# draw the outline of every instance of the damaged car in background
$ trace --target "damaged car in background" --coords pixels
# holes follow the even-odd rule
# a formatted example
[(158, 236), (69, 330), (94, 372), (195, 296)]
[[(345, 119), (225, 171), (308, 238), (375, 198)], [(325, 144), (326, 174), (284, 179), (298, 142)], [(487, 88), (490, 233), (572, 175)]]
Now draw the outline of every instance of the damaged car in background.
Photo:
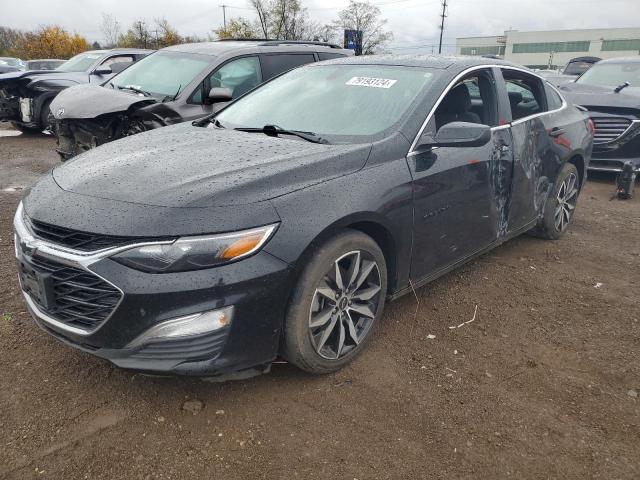
[(100, 84), (152, 52), (151, 50), (133, 49), (92, 50), (79, 54), (60, 65), (54, 70), (42, 70), (13, 72), (0, 75), (0, 122), (11, 122), (14, 127), (24, 132), (36, 132), (44, 130), (49, 124), (50, 105), (54, 97), (63, 90), (74, 85), (89, 83)]
[(592, 158), (589, 169), (613, 172), (621, 172), (625, 166), (635, 172), (640, 171), (640, 57), (624, 57), (604, 60), (597, 63), (574, 82), (561, 86), (562, 93), (574, 103), (586, 109), (595, 126), (595, 134)]
[(364, 350), (382, 316), (386, 300), (402, 296), (524, 232), (555, 240), (569, 229), (585, 179), (593, 139), (589, 116), (564, 100), (557, 90), (534, 73), (507, 62), (469, 57), (401, 56), (360, 56), (302, 66), (269, 81), (209, 117), (138, 134), (93, 149), (52, 170), (27, 192), (15, 215), (15, 249), (22, 291), (29, 310), (42, 329), (62, 342), (123, 367), (151, 373), (220, 376), (236, 372), (244, 376), (268, 371), (272, 362), (279, 357), (308, 372), (319, 374), (339, 370)]
[(57, 138), (57, 150), (63, 160), (110, 141), (160, 127), (200, 118), (215, 111), (269, 79), (295, 67), (309, 63), (352, 55), (352, 51), (328, 43), (292, 41), (218, 41), (171, 46), (161, 50), (116, 76), (102, 86), (86, 85), (71, 88), (59, 95), (52, 104), (53, 120), (52, 130)]

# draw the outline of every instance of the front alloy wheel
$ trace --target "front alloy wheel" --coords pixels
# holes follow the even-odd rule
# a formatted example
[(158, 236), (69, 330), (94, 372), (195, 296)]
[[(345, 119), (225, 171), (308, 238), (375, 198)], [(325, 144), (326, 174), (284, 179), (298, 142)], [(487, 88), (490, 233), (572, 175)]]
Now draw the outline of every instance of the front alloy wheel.
[(356, 347), (369, 331), (378, 310), (381, 289), (380, 270), (374, 258), (365, 252), (357, 250), (346, 253), (336, 260), (317, 286), (312, 302), (309, 318), (309, 331), (315, 351), (323, 358), (336, 360), (346, 355)]
[(334, 372), (349, 362), (363, 350), (383, 312), (387, 285), (387, 270), (385, 258), (379, 246), (372, 238), (361, 232), (353, 230), (346, 230), (325, 243), (314, 248), (313, 255), (304, 258), (304, 268), (293, 291), (285, 320), (281, 350), (282, 356), (291, 363), (308, 372), (316, 374)]

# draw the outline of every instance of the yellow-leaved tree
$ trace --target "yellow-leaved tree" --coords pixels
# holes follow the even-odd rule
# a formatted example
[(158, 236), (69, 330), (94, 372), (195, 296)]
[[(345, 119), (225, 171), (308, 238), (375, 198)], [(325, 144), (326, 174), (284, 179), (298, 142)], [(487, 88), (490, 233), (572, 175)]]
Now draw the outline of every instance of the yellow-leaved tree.
[(50, 58), (67, 59), (77, 54), (90, 49), (90, 45), (85, 38), (77, 34), (71, 34), (61, 27), (56, 25), (44, 26), (33, 32), (25, 33), (17, 42), (13, 50), (14, 55), (25, 60), (43, 58)]

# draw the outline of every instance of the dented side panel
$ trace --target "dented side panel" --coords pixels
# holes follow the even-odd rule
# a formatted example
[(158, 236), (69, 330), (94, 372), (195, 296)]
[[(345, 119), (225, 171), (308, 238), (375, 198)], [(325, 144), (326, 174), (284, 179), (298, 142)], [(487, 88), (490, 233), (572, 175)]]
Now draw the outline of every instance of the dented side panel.
[(493, 244), (505, 230), (505, 206), (508, 200), (511, 171), (511, 152), (503, 149), (506, 131), (493, 131), (492, 141), (481, 147), (438, 147), (409, 157), (409, 164), (413, 180), (414, 212), (414, 251), (411, 269), (411, 278), (419, 279)]

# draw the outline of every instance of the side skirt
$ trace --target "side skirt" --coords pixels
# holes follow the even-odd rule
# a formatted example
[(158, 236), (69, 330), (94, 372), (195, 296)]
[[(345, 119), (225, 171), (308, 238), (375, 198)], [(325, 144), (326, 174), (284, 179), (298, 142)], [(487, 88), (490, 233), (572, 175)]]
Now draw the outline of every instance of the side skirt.
[(487, 246), (459, 260), (454, 263), (439, 270), (434, 273), (429, 274), (416, 281), (412, 281), (412, 286), (410, 285), (387, 296), (391, 302), (409, 293), (413, 290), (421, 287), (456, 269), (457, 268), (486, 253), (506, 242), (534, 228), (538, 220), (537, 218), (522, 227), (493, 242)]

